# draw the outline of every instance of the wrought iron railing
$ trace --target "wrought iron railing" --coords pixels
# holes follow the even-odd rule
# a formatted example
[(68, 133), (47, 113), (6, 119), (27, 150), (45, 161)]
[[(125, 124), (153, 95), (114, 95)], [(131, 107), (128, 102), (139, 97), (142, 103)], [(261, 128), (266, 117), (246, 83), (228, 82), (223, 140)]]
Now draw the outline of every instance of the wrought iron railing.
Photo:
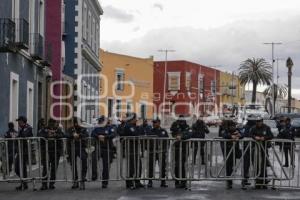
[(14, 49), (15, 35), (15, 24), (11, 19), (7, 18), (0, 18), (0, 52), (6, 52), (11, 51)]

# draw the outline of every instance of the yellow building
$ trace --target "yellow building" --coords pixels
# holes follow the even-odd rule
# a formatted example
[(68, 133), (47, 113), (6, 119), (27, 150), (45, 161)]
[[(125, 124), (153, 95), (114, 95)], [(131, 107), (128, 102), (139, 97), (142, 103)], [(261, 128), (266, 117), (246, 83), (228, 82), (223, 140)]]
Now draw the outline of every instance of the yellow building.
[(227, 108), (231, 108), (234, 105), (238, 106), (239, 105), (244, 105), (245, 103), (245, 87), (241, 85), (238, 76), (235, 75), (231, 73), (225, 72), (220, 72), (220, 90), (221, 94), (220, 103), (221, 109), (222, 107), (225, 111)]
[(137, 113), (138, 117), (143, 118), (151, 119), (153, 114), (153, 57), (147, 58), (140, 58), (108, 52), (109, 51), (100, 50), (100, 57), (103, 67), (100, 76), (100, 106), (99, 108), (100, 114), (110, 117), (116, 117), (119, 119), (125, 116), (126, 112), (133, 112)]

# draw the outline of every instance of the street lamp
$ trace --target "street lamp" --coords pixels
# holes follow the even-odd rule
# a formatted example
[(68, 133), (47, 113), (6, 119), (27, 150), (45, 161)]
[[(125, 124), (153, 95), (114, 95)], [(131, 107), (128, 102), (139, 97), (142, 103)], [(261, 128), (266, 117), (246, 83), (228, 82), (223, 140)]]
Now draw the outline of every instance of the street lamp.
[(291, 97), (292, 99), (291, 94), (291, 84), (292, 72), (293, 62), (291, 58), (289, 57), (286, 62), (286, 65), (288, 69), (288, 113), (291, 113)]

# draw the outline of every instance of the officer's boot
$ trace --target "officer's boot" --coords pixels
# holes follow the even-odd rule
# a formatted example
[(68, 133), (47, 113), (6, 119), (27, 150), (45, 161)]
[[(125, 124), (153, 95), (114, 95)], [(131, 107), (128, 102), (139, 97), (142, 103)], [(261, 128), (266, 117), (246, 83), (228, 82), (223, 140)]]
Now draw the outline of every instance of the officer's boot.
[(80, 182), (80, 190), (85, 190), (85, 181), (84, 180)]
[(161, 183), (160, 187), (164, 187), (165, 188), (169, 186), (167, 185), (165, 180), (163, 180), (162, 182), (161, 180)]
[(75, 189), (79, 188), (79, 184), (78, 181), (75, 181), (72, 186), (72, 187), (70, 188)]
[(230, 180), (229, 179), (226, 183), (226, 188), (228, 189), (232, 189), (232, 181)]
[(153, 186), (152, 180), (149, 180), (148, 185), (147, 183), (147, 188), (152, 188)]
[(46, 190), (48, 189), (47, 182), (43, 182), (41, 187), (40, 190), (43, 190), (41, 191)]

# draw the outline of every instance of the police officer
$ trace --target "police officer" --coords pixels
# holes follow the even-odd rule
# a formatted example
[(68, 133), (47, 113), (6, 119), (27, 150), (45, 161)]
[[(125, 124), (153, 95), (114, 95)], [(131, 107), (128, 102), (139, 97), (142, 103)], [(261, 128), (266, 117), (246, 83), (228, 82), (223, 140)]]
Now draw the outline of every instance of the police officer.
[(74, 182), (73, 181), (72, 189), (76, 189), (79, 188), (78, 178), (77, 165), (77, 159), (78, 157), (81, 161), (81, 172), (80, 189), (85, 189), (85, 185), (87, 169), (87, 154), (85, 150), (86, 146), (86, 138), (88, 137), (88, 133), (86, 129), (79, 124), (81, 122), (80, 119), (75, 117), (73, 120), (73, 127), (69, 128), (67, 132), (67, 137), (69, 140), (68, 151), (69, 149), (69, 157), (73, 171), (72, 169), (73, 174), (73, 178)]
[[(28, 148), (28, 144), (26, 140), (20, 140), (17, 151), (15, 165), (15, 171), (17, 175), (21, 178), (27, 178), (27, 166), (28, 162), (29, 154), (30, 153)], [(18, 133), (17, 138), (24, 138), (33, 137), (32, 128), (27, 122), (27, 118), (23, 116), (21, 116), (15, 121), (18, 121), (19, 128), (19, 132)], [(21, 185), (17, 187), (16, 186), (16, 190), (24, 190), (28, 189), (28, 185), (27, 184), (25, 181), (21, 180)], [(21, 173), (21, 169), (22, 171), (22, 176)], [(18, 151), (21, 150), (21, 152)], [(19, 168), (21, 167), (22, 169)]]
[[(15, 141), (8, 141), (8, 163), (9, 169), (7, 169), (7, 172), (11, 172), (12, 171), (12, 167), (14, 160), (15, 155), (18, 147), (18, 143)], [(8, 139), (13, 139), (17, 137), (18, 136), (18, 132), (16, 131), (14, 127), (14, 123), (10, 122), (9, 124), (8, 122), (8, 130), (5, 135), (4, 137)]]
[[(58, 167), (61, 153), (62, 149), (62, 142), (60, 139), (64, 137), (64, 133), (63, 133), (61, 128), (59, 128), (57, 122), (53, 119), (49, 119), (48, 122), (48, 126), (43, 128), (43, 126), (39, 131), (37, 136), (42, 137), (48, 140), (48, 149), (46, 149), (45, 143), (43, 139), (41, 142), (41, 154), (42, 158), (43, 174), (42, 172), (44, 178), (40, 190), (47, 190), (48, 188), (48, 179), (47, 174), (48, 176), (47, 167), (47, 165), (49, 170), (50, 168), (50, 176), (49, 189), (55, 189), (56, 172)], [(46, 157), (48, 153), (48, 163)]]
[(109, 166), (112, 159), (112, 150), (113, 146), (112, 144), (112, 140), (115, 136), (115, 132), (116, 132), (113, 126), (112, 126), (108, 123), (106, 123), (106, 120), (104, 116), (101, 116), (98, 120), (98, 125), (92, 132), (91, 136), (99, 141), (99, 142), (97, 146), (100, 146), (100, 155), (102, 158), (102, 164), (103, 168), (102, 173), (102, 188), (107, 188), (109, 177)]
[[(186, 175), (185, 174), (185, 164), (187, 156), (186, 147), (186, 143), (183, 141), (189, 139), (192, 135), (192, 131), (186, 121), (183, 115), (180, 115), (178, 119), (172, 124), (170, 129), (173, 137), (177, 140), (174, 144), (175, 148), (175, 175), (177, 178), (184, 179)], [(181, 181), (175, 180), (175, 188), (185, 188), (186, 190), (186, 181)], [(181, 173), (181, 177), (180, 174), (180, 165), (182, 170)], [(181, 153), (181, 158), (180, 156)]]
[[(155, 140), (150, 142), (148, 150), (149, 152), (149, 179), (154, 178), (154, 168), (156, 165), (156, 161), (160, 162), (160, 178), (162, 179), (160, 187), (168, 187), (165, 180), (166, 176), (166, 163), (168, 147), (168, 141), (166, 140), (158, 141), (160, 140)], [(161, 123), (160, 119), (156, 119), (151, 123), (153, 123), (153, 127), (150, 133), (148, 133), (148, 136), (152, 137), (163, 138), (168, 138), (168, 132), (164, 129), (161, 127)], [(149, 180), (148, 184), (148, 188), (152, 188), (152, 180)], [(155, 145), (156, 149), (153, 149)]]
[(140, 135), (139, 129), (136, 124), (137, 122), (137, 117), (135, 113), (127, 113), (127, 119), (128, 119), (123, 132), (120, 136), (123, 137), (135, 137), (129, 139), (129, 143), (125, 143), (125, 150), (129, 149), (128, 150), (129, 155), (127, 155), (128, 168), (129, 172), (128, 177), (131, 180), (126, 180), (126, 188), (134, 189), (144, 187), (140, 182), (139, 180), (134, 180), (140, 178), (141, 174), (140, 167), (141, 167), (141, 163), (139, 147), (139, 140), (138, 138)]
[(263, 123), (263, 119), (261, 117), (257, 117), (256, 124), (256, 125), (251, 128), (250, 133), (250, 134), (253, 138), (255, 140), (259, 143), (260, 147), (260, 158), (258, 163), (257, 170), (261, 169), (258, 177), (259, 177), (256, 181), (255, 189), (265, 189), (268, 187), (263, 184), (267, 184), (267, 180), (266, 179), (268, 175), (267, 174), (267, 154), (267, 150), (268, 146), (267, 145), (267, 141), (272, 139), (273, 137), (270, 127)]
[[(244, 156), (243, 161), (243, 172), (244, 180), (242, 180), (242, 189), (247, 189), (246, 186), (251, 184), (248, 182), (249, 177), (249, 171), (251, 164), (251, 158), (253, 161), (253, 153), (254, 147), (251, 143), (253, 142), (247, 141), (243, 141)], [(243, 128), (242, 129), (242, 133), (241, 131), (242, 138), (249, 139), (253, 137), (250, 135), (250, 131), (253, 126), (255, 126), (256, 122), (256, 116), (251, 114), (247, 118), (247, 122)], [(253, 146), (248, 146), (251, 145)], [(252, 159), (251, 157), (252, 154)]]
[[(226, 175), (227, 177), (231, 177), (233, 170), (234, 164), (236, 159), (240, 157), (240, 152), (238, 140), (240, 139), (241, 135), (237, 128), (236, 127), (236, 123), (232, 120), (227, 120), (223, 127), (222, 134), (223, 138), (226, 139), (231, 140), (229, 141), (224, 143), (224, 153), (226, 160)], [(232, 180), (228, 180), (227, 183), (227, 189), (231, 189), (232, 187)]]
[[(209, 133), (209, 129), (208, 128), (203, 120), (199, 118), (192, 126), (192, 132), (193, 130), (192, 137), (193, 138), (203, 139), (205, 138), (205, 134), (207, 134)], [(200, 148), (201, 164), (204, 165), (205, 163), (205, 152), (204, 150), (205, 146), (205, 142), (200, 142)], [(194, 145), (194, 164), (196, 163), (196, 159), (198, 150), (198, 142), (195, 142)]]
[(282, 144), (281, 149), (283, 149), (285, 157), (285, 163), (284, 167), (289, 167), (289, 155), (287, 154), (290, 154), (291, 160), (291, 164), (293, 167), (294, 163), (293, 154), (292, 152), (294, 151), (292, 143), (294, 140), (295, 136), (294, 129), (291, 125), (290, 120), (290, 118), (284, 118), (286, 119), (281, 119), (280, 124), (280, 130), (278, 136), (278, 138), (288, 140), (292, 141), (291, 142), (280, 143)]
[(148, 120), (147, 119), (143, 119), (143, 121), (141, 125), (139, 126), (140, 136), (146, 136), (150, 134), (151, 134), (151, 129), (152, 129), (151, 125), (148, 124)]

